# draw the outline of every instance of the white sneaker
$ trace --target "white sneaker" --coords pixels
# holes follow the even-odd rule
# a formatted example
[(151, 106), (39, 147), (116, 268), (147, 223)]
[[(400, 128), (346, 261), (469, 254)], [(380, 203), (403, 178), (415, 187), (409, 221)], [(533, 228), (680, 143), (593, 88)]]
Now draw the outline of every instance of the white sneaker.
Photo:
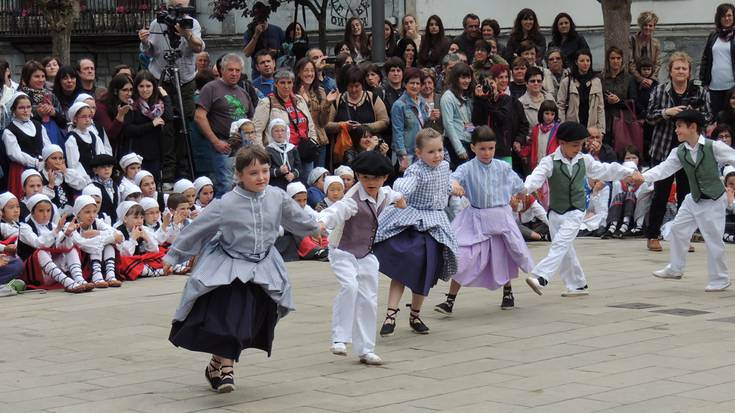
[(330, 349), (331, 351), (334, 355), (346, 356), (347, 354), (346, 344), (340, 342), (336, 342), (334, 343), (333, 343)]
[(721, 287), (711, 286), (713, 285), (708, 285), (705, 290), (705, 292), (720, 292), (724, 291), (731, 286), (731, 284), (728, 280), (727, 284)]
[(589, 295), (589, 291), (586, 287), (585, 288), (579, 289), (567, 289), (560, 295), (563, 297), (570, 297), (585, 296)]
[(543, 295), (543, 290), (544, 286), (542, 286), (536, 277), (534, 277), (530, 276), (526, 278), (526, 282), (533, 291), (539, 295)]
[(376, 354), (371, 352), (360, 356), (360, 363), (366, 364), (369, 365), (381, 365), (383, 364), (383, 360)]
[(682, 278), (683, 277), (683, 273), (677, 272), (672, 271), (667, 268), (669, 267), (665, 267), (665, 268), (655, 271), (652, 273), (655, 277), (663, 279), (674, 279), (678, 280)]

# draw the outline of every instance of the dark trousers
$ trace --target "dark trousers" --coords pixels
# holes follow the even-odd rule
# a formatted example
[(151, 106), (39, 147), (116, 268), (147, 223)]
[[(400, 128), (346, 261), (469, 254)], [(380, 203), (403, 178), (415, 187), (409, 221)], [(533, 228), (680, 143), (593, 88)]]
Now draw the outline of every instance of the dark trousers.
[(654, 183), (654, 192), (650, 208), (647, 230), (647, 239), (657, 239), (660, 235), (660, 231), (666, 209), (666, 205), (671, 191), (672, 184), (676, 179), (677, 189), (677, 202), (680, 207), (685, 197), (690, 191), (688, 180), (683, 169), (680, 169), (677, 173), (665, 179)]
[[(171, 122), (168, 122), (164, 128), (163, 141), (163, 158), (162, 173), (163, 181), (171, 183), (180, 178), (188, 178), (193, 179), (189, 170), (188, 151), (187, 146), (189, 143), (185, 141), (185, 136), (181, 133), (182, 121), (178, 108), (178, 101), (175, 89), (171, 83), (166, 82), (162, 84), (171, 98), (176, 119)], [(192, 81), (181, 85), (181, 93), (184, 112), (183, 120), (185, 123), (184, 127), (188, 130), (190, 125), (193, 121), (195, 106), (194, 101), (195, 83)]]
[(718, 113), (726, 108), (729, 104), (727, 98), (728, 90), (717, 91), (713, 90), (709, 90), (710, 100), (710, 106), (713, 119), (715, 119)]

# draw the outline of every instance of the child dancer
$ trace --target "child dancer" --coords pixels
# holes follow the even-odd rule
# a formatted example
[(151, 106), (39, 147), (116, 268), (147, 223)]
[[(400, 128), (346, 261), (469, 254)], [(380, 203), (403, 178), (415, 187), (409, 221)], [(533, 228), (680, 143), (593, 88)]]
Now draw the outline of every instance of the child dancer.
[(271, 159), (271, 179), (270, 184), (285, 190), (288, 184), (299, 178), (301, 169), (301, 160), (296, 146), (289, 142), (290, 138), (290, 130), (285, 121), (279, 118), (275, 118), (270, 121), (266, 134), (269, 142), (267, 149)]
[(280, 224), (289, 231), (301, 235), (317, 232), (318, 227), (315, 220), (282, 191), (268, 186), (270, 175), (269, 155), (260, 145), (250, 145), (239, 150), (236, 157), (236, 172), (239, 184), (203, 210), (200, 218), (190, 224), (177, 238), (164, 258), (166, 269), (195, 255), (200, 257), (193, 269), (185, 287), (180, 305), (174, 317), (169, 339), (175, 346), (213, 354), (205, 373), (211, 387), (218, 392), (234, 391), (234, 365), (244, 348), (259, 348), (270, 354), (276, 321), (293, 309), (291, 290), (285, 266), (273, 244), (277, 236), (276, 230)]
[(93, 172), (91, 164), (96, 155), (104, 154), (111, 155), (107, 151), (101, 138), (92, 129), (93, 122), (92, 118), (93, 114), (92, 109), (85, 103), (81, 102), (77, 102), (70, 107), (67, 113), (67, 118), (71, 123), (71, 127), (65, 143), (66, 155), (68, 163), (68, 168), (77, 170), (80, 174), (92, 176)]
[(100, 208), (100, 212), (109, 216), (112, 222), (117, 221), (116, 209), (120, 200), (119, 193), (119, 184), (113, 177), (114, 168), (116, 163), (114, 157), (104, 154), (95, 157), (91, 164), (93, 171), (92, 184), (101, 189), (102, 201)]
[(68, 214), (72, 213), (74, 197), (88, 184), (89, 179), (85, 172), (70, 168), (66, 166), (62, 149), (59, 145), (46, 145), (42, 151), (43, 168), (40, 170), (43, 182), (43, 193), (49, 197), (54, 205), (61, 213)]
[(140, 277), (156, 277), (166, 275), (163, 269), (162, 256), (154, 232), (144, 225), (145, 217), (145, 211), (138, 203), (124, 200), (118, 208), (118, 215), (121, 221), (114, 228), (123, 235), (123, 241), (117, 245), (119, 256), (117, 260), (117, 271), (123, 279), (133, 281)]
[(704, 138), (701, 133), (705, 120), (703, 115), (695, 110), (686, 109), (672, 116), (675, 121), (677, 138), (681, 144), (673, 149), (665, 161), (645, 172), (635, 183), (652, 183), (670, 176), (683, 168), (689, 181), (691, 193), (686, 196), (673, 221), (670, 234), (671, 240), (670, 263), (663, 269), (654, 271), (653, 275), (659, 278), (670, 279), (678, 279), (682, 278), (691, 236), (698, 227), (707, 245), (709, 281), (705, 292), (716, 292), (726, 290), (730, 285), (725, 258), (724, 244), (722, 238), (725, 227), (725, 212), (727, 197), (722, 195), (726, 192), (718, 172), (717, 163), (735, 165), (735, 150), (722, 142), (714, 141)]
[[(43, 288), (52, 286), (57, 283), (61, 285), (66, 292), (77, 293), (89, 291), (95, 287), (93, 283), (88, 283), (84, 280), (79, 256), (76, 250), (71, 246), (60, 244), (73, 234), (76, 225), (71, 224), (66, 227), (60, 239), (59, 234), (64, 226), (66, 215), (61, 215), (56, 226), (52, 226), (51, 218), (52, 212), (52, 204), (49, 198), (42, 194), (36, 194), (29, 199), (27, 204), (31, 212), (27, 223), (20, 223), (19, 233), (18, 254), (25, 262), (24, 280), (29, 287)], [(17, 214), (16, 210), (17, 206), (13, 201), (18, 201), (13, 198), (8, 202), (3, 210), (3, 217), (5, 221), (16, 225)]]
[[(115, 271), (115, 250), (113, 245), (122, 242), (122, 235), (97, 217), (97, 204), (91, 196), (81, 195), (74, 202), (75, 223), (67, 224), (67, 230), (70, 226), (75, 229), (70, 237), (67, 237), (65, 245), (70, 248), (75, 246), (89, 255), (89, 259), (91, 268), (92, 280), (96, 288), (119, 287), (123, 284), (117, 279)], [(103, 262), (104, 264), (104, 276), (103, 273)]]
[(362, 363), (373, 365), (382, 365), (382, 359), (374, 353), (377, 310), (378, 273), (379, 265), (377, 258), (371, 253), (376, 232), (378, 228), (378, 219), (389, 204), (395, 203), (404, 209), (406, 205), (401, 194), (383, 186), (393, 169), (388, 159), (375, 151), (366, 151), (359, 154), (352, 163), (359, 180), (347, 194), (343, 200), (337, 202), (320, 213), (319, 219), (331, 232), (329, 236), (329, 261), (340, 285), (340, 291), (334, 299), (332, 325), (332, 353), (338, 355), (347, 355), (346, 343), (353, 343), (353, 349)]
[(17, 198), (23, 195), (20, 177), (25, 168), (31, 168), (40, 169), (41, 165), (40, 157), (43, 147), (52, 144), (43, 126), (37, 121), (32, 119), (32, 104), (30, 98), (24, 92), (17, 92), (8, 103), (12, 116), (12, 120), (3, 131), (2, 139), (10, 164), (8, 175), (8, 188)]
[(419, 317), (422, 304), (430, 289), (441, 279), (446, 281), (457, 272), (457, 244), (445, 211), (450, 193), (459, 194), (451, 189), (449, 164), (444, 159), (444, 149), (441, 135), (433, 129), (421, 129), (416, 138), (416, 156), (418, 160), (406, 169), (403, 177), (396, 180), (392, 188), (406, 196), (408, 206), (404, 209), (389, 208), (381, 218), (375, 241), (375, 254), (380, 264), (380, 271), (392, 279), (389, 293), (387, 314), (380, 332), (381, 336), (391, 336), (395, 328), (395, 316), (399, 310), (398, 305), (406, 285), (412, 290), (412, 298), (409, 325), (416, 334), (428, 334), (429, 329)]
[(527, 273), (533, 266), (533, 260), (514, 219), (512, 210), (509, 205), (511, 197), (524, 189), (523, 182), (508, 163), (494, 160), (496, 141), (495, 133), (488, 126), (480, 126), (473, 131), (470, 148), (475, 155), (473, 159), (459, 166), (452, 176), (452, 182), (455, 192), (466, 196), (471, 206), (459, 213), (452, 223), (452, 228), (457, 238), (459, 249), (457, 273), (453, 276), (446, 302), (437, 305), (434, 310), (448, 315), (452, 314), (457, 295), (461, 287), (481, 287), (495, 290), (503, 286), (501, 309), (508, 310), (514, 308), (514, 299), (511, 286), (511, 280), (518, 277), (519, 266)]
[(542, 186), (548, 179), (550, 196), (549, 228), (552, 240), (548, 255), (533, 268), (526, 282), (537, 294), (542, 295), (544, 289), (557, 270), (566, 284), (566, 290), (562, 297), (588, 295), (588, 287), (585, 275), (577, 259), (573, 244), (584, 216), (585, 203), (584, 180), (587, 176), (604, 181), (619, 180), (639, 172), (616, 163), (600, 163), (590, 155), (581, 153), (582, 146), (589, 135), (586, 127), (576, 122), (564, 122), (559, 127), (556, 135), (560, 145), (554, 153), (543, 158), (525, 181), (525, 192), (530, 193)]
[(326, 197), (321, 202), (320, 201), (314, 209), (319, 212), (334, 204), (336, 202), (342, 199), (346, 191), (345, 186), (342, 180), (339, 176), (327, 176), (324, 180), (324, 185), (326, 192)]
[(215, 196), (214, 185), (210, 178), (203, 176), (197, 178), (193, 183), (195, 188), (196, 196), (196, 200), (195, 205), (197, 205), (200, 209), (205, 207), (213, 200)]

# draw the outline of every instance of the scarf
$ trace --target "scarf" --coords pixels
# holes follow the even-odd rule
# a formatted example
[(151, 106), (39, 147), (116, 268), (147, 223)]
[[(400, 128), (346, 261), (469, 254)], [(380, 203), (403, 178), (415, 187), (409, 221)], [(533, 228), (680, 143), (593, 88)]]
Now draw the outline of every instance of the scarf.
[(291, 170), (291, 167), (289, 163), (288, 158), (287, 152), (293, 149), (296, 146), (288, 142), (284, 143), (280, 143), (272, 142), (268, 144), (268, 147), (275, 149), (277, 152), (281, 153), (282, 159), (282, 165), (287, 165)]
[(138, 98), (135, 105), (138, 110), (145, 116), (152, 120), (161, 116), (164, 112), (164, 103), (160, 100), (151, 107), (146, 100), (142, 98)]
[(545, 134), (549, 132), (554, 126), (555, 123), (553, 122), (549, 124), (539, 124), (540, 131)]
[(40, 104), (44, 103), (53, 104), (52, 100), (51, 93), (44, 89), (33, 89), (24, 85), (20, 87), (21, 91), (29, 96), (34, 107)]
[(735, 26), (728, 28), (719, 28), (717, 29), (718, 37), (724, 41), (726, 42), (730, 42), (735, 34)]

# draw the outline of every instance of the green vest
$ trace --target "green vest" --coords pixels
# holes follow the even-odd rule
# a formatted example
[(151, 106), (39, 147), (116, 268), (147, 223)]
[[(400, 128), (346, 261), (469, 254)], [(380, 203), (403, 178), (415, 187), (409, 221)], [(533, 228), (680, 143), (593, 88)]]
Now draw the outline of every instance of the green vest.
[(716, 200), (725, 192), (725, 188), (720, 178), (719, 169), (714, 154), (713, 145), (713, 141), (709, 139), (705, 139), (704, 145), (700, 148), (696, 163), (692, 160), (690, 151), (686, 149), (685, 144), (680, 144), (677, 150), (677, 156), (687, 176), (690, 188), (691, 195), (696, 203), (702, 198)]
[(549, 185), (550, 203), (550, 209), (560, 214), (573, 210), (579, 210), (584, 211), (586, 208), (586, 200), (584, 188), (584, 181), (586, 174), (586, 165), (581, 158), (572, 168), (572, 174), (570, 175), (568, 170), (561, 160), (553, 160), (553, 170), (551, 176), (548, 180)]

